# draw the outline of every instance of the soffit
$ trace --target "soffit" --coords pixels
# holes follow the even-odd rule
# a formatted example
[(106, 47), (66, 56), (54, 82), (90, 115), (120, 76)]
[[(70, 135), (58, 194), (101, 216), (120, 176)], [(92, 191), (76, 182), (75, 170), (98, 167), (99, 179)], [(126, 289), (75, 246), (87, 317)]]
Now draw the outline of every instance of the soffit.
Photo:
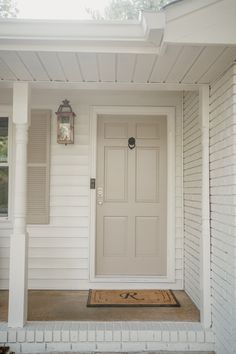
[(66, 52), (22, 51), (0, 51), (0, 79), (3, 81), (14, 81), (18, 80), (22, 81), (39, 82), (71, 82), (86, 83), (91, 82), (100, 83), (141, 83), (200, 84), (208, 84), (214, 80), (226, 70), (236, 59), (236, 47), (222, 46), (201, 46), (177, 45), (167, 44), (161, 54), (107, 53)]

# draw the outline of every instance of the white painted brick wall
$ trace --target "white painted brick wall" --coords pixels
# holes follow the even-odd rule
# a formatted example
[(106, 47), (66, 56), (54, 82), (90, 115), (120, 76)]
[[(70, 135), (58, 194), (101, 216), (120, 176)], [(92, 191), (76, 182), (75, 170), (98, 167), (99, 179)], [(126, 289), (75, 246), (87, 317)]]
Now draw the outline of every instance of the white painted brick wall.
[(210, 95), (210, 191), (211, 213), (211, 234), (212, 254), (211, 258), (212, 296), (212, 313), (213, 329), (216, 335), (216, 346), (217, 354), (236, 354), (236, 314), (235, 310), (236, 298), (236, 66), (233, 66), (217, 81), (211, 86)]
[[(200, 323), (188, 323), (151, 322), (64, 322), (50, 322), (46, 323), (38, 322), (27, 323), (24, 329), (25, 337), (32, 340), (22, 342), (22, 329), (15, 330), (13, 335), (11, 330), (7, 328), (6, 324), (0, 323), (0, 345), (10, 344), (11, 349), (17, 353), (60, 352), (64, 351), (69, 352), (125, 352), (130, 351), (134, 352), (163, 350), (178, 351), (210, 351), (214, 349), (214, 338), (210, 330), (204, 330)], [(58, 333), (57, 337), (53, 337), (51, 333)], [(83, 333), (82, 337), (79, 335)]]
[(199, 96), (197, 92), (185, 92), (183, 96), (183, 153), (184, 189), (183, 188), (184, 197), (184, 278), (185, 290), (198, 307), (200, 307), (200, 249), (201, 227), (201, 183), (202, 179), (201, 175), (202, 169), (201, 132), (199, 113)]

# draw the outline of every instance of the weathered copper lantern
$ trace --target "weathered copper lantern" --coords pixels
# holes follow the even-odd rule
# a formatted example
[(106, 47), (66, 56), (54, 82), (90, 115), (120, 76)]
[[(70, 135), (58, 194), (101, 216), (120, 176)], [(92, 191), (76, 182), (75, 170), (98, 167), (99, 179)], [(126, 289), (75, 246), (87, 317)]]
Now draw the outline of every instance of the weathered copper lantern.
[(72, 108), (67, 99), (65, 99), (59, 107), (56, 113), (57, 117), (57, 142), (60, 144), (65, 144), (65, 145), (74, 143), (74, 117), (76, 116), (72, 109)]

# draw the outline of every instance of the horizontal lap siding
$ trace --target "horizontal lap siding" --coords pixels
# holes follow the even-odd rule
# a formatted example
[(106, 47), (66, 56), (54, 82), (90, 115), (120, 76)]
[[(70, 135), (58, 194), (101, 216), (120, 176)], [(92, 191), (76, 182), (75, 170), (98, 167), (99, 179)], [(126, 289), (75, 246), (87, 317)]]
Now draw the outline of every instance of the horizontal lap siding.
[[(176, 288), (182, 288), (183, 274), (183, 242), (182, 219), (182, 125), (181, 94), (147, 94), (126, 96), (122, 94), (118, 95), (104, 94), (91, 94), (83, 96), (85, 102), (78, 102), (78, 95), (70, 91), (64, 92), (65, 97), (70, 97), (72, 101), (79, 104), (72, 104), (74, 110), (77, 115), (75, 119), (75, 144), (66, 146), (57, 144), (56, 139), (56, 118), (53, 113), (58, 108), (51, 106), (52, 101), (60, 103), (61, 99), (55, 98), (51, 90), (47, 92), (39, 103), (35, 93), (33, 105), (43, 109), (47, 108), (52, 111), (51, 131), (50, 178), (50, 225), (29, 225), (29, 288), (36, 289), (87, 289), (92, 286), (89, 282), (89, 249), (90, 191), (89, 187), (90, 169), (90, 133), (89, 118), (90, 106), (105, 105), (123, 106), (129, 104), (133, 106), (138, 104), (150, 106), (176, 106), (176, 244)], [(9, 266), (9, 251), (11, 229), (5, 230), (0, 227), (0, 288), (8, 288)]]
[(212, 258), (211, 262), (212, 292), (212, 314), (213, 328), (216, 334), (216, 345), (217, 353), (224, 354), (233, 354), (236, 350), (235, 333), (236, 335), (236, 224), (236, 65), (227, 71), (224, 76), (212, 85), (210, 93), (210, 191), (211, 213), (211, 236)]
[(50, 288), (73, 289), (86, 288), (89, 276), (89, 198), (90, 194), (89, 185), (89, 121), (86, 110), (80, 113), (75, 119), (74, 138), (76, 142), (72, 145), (66, 145), (57, 144), (56, 137), (56, 118), (52, 115), (51, 158), (50, 193), (50, 225), (44, 225), (41, 227), (29, 226), (29, 232), (30, 236), (29, 245), (29, 286), (33, 288)]
[[(28, 225), (29, 239), (29, 288), (47, 289), (84, 289), (88, 288), (89, 271), (89, 199), (90, 195), (89, 184), (89, 120), (86, 108), (86, 114), (80, 113), (79, 118), (75, 118), (75, 144), (66, 146), (57, 144), (56, 137), (56, 118), (52, 113), (51, 126), (50, 169), (50, 225)], [(8, 288), (9, 269), (10, 239), (11, 229), (6, 230), (0, 229), (0, 288)]]
[(201, 132), (199, 113), (199, 95), (195, 92), (184, 93), (183, 102), (183, 153), (184, 189), (184, 259), (185, 289), (197, 306), (200, 307), (200, 249), (201, 227), (201, 187), (202, 179), (201, 175), (202, 169)]
[(10, 237), (12, 230), (9, 228), (3, 228), (1, 229), (0, 230), (0, 289), (3, 288), (8, 288), (9, 268), (9, 263), (10, 243)]

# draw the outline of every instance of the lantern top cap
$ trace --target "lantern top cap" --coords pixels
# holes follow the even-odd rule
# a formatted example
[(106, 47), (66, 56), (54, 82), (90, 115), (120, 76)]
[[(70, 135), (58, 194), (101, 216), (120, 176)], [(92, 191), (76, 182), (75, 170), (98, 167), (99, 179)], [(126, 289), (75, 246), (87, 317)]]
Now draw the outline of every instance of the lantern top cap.
[(58, 115), (60, 115), (62, 113), (70, 113), (74, 116), (76, 116), (72, 109), (71, 105), (69, 103), (71, 102), (67, 99), (63, 100), (61, 105), (59, 107), (56, 113)]

